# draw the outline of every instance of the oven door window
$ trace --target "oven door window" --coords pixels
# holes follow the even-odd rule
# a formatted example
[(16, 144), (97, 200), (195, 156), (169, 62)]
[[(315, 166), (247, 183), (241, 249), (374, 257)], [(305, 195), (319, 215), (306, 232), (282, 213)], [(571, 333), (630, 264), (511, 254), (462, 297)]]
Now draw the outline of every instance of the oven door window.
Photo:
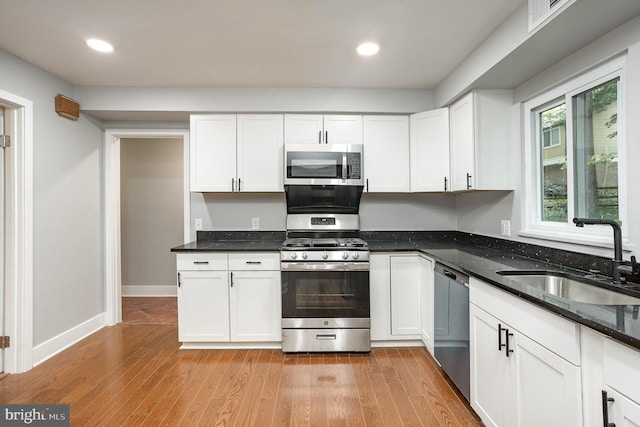
[(312, 179), (317, 178), (342, 179), (343, 154), (339, 152), (299, 152), (295, 151), (287, 153), (287, 178), (291, 178)]
[(282, 310), (284, 318), (369, 318), (370, 314), (369, 304), (369, 271), (306, 271), (300, 272), (288, 271), (282, 273)]

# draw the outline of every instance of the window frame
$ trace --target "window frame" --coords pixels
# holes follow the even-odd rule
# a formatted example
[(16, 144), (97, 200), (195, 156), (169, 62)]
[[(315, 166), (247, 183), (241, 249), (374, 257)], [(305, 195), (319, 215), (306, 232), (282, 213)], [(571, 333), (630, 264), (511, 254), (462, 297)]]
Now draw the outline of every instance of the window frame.
[[(618, 121), (618, 194), (619, 216), (622, 223), (623, 243), (628, 243), (627, 216), (627, 193), (626, 134), (626, 116), (627, 112), (625, 95), (627, 84), (625, 55), (605, 63), (549, 89), (522, 103), (523, 109), (523, 134), (524, 138), (523, 165), (524, 174), (523, 181), (523, 212), (521, 236), (593, 246), (610, 247), (612, 243), (611, 230), (609, 226), (592, 226), (577, 228), (570, 222), (574, 215), (575, 200), (574, 195), (574, 186), (573, 97), (579, 94), (616, 78), (620, 78), (617, 103)], [(566, 113), (567, 181), (568, 219), (566, 223), (542, 221), (542, 192), (541, 173), (543, 145), (538, 127), (538, 112), (562, 103), (566, 104)]]

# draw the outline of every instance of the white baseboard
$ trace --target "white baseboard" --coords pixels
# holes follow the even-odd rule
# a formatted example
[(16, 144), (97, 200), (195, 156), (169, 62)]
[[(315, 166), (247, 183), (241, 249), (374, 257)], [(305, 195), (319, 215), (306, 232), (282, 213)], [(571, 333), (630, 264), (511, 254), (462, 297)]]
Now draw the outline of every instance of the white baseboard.
[(177, 296), (177, 286), (147, 286), (137, 285), (127, 286), (123, 285), (121, 289), (122, 289), (122, 297), (172, 297)]
[(32, 358), (34, 367), (38, 365), (57, 354), (90, 335), (106, 326), (106, 322), (105, 313), (102, 313), (86, 321), (33, 348)]

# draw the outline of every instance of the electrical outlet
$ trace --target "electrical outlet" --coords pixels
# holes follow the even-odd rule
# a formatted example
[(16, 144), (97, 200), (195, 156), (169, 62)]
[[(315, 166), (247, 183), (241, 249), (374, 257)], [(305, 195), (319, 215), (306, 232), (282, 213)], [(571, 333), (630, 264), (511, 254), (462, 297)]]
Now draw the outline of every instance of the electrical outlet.
[(501, 234), (504, 236), (510, 236), (510, 220), (501, 220)]
[(203, 219), (201, 218), (195, 218), (195, 229), (196, 231), (200, 231), (203, 230)]
[(260, 228), (259, 223), (259, 218), (255, 217), (253, 217), (252, 220), (252, 230), (258, 230)]

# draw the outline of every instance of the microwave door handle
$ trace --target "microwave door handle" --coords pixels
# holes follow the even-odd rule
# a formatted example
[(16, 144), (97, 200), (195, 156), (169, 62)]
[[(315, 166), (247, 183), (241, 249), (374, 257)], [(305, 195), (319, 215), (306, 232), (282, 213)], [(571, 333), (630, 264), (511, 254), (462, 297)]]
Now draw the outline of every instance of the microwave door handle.
[(347, 158), (347, 154), (348, 153), (344, 152), (342, 154), (342, 180), (345, 181), (348, 177), (348, 169)]

